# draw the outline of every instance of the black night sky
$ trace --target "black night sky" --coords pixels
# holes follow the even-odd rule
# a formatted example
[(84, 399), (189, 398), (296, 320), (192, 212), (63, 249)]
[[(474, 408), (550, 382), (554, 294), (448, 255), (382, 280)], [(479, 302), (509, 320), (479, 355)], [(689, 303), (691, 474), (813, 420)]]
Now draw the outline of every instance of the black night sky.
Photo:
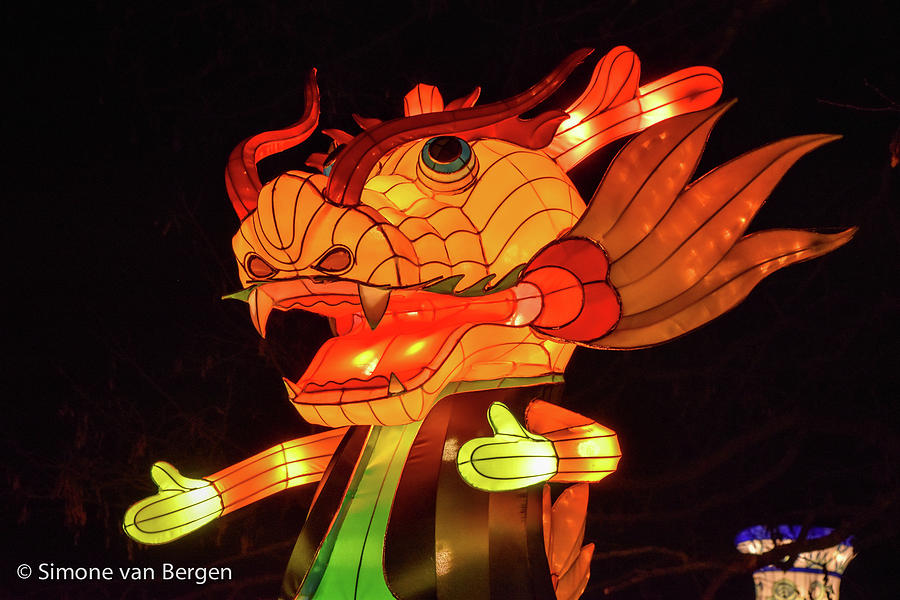
[[(751, 525), (789, 523), (837, 527), (856, 536), (857, 555), (840, 588), (844, 600), (896, 597), (900, 533), (900, 425), (897, 388), (898, 168), (891, 168), (891, 143), (897, 157), (900, 98), (896, 17), (890, 2), (687, 1), (671, 2), (448, 2), (394, 3), (205, 1), (171, 4), (141, 1), (5, 6), (4, 175), (7, 361), (4, 376), (2, 598), (273, 598), (313, 489), (292, 490), (235, 513), (173, 544), (148, 549), (129, 542), (119, 528), (126, 506), (154, 492), (148, 471), (154, 460), (169, 460), (188, 475), (204, 476), (279, 442), (311, 433), (286, 400), (277, 368), (285, 348), (258, 340), (243, 304), (219, 299), (239, 287), (229, 242), (238, 224), (225, 195), (222, 172), (230, 149), (249, 134), (286, 125), (301, 114), (305, 73), (317, 66), (322, 97), (321, 125), (356, 132), (350, 114), (392, 119), (402, 113), (402, 96), (418, 81), (436, 84), (449, 100), (482, 85), (482, 103), (505, 98), (530, 86), (577, 47), (598, 49), (560, 92), (554, 107), (564, 107), (582, 88), (596, 59), (615, 45), (629, 45), (641, 57), (644, 82), (689, 65), (710, 65), (725, 76), (724, 99), (740, 99), (714, 130), (698, 175), (739, 154), (780, 138), (809, 133), (840, 133), (845, 137), (803, 158), (778, 185), (751, 228), (860, 226), (856, 239), (834, 253), (768, 277), (737, 309), (683, 339), (658, 348), (624, 353), (578, 350), (568, 372), (568, 406), (618, 431), (624, 454), (618, 473), (594, 486), (586, 540), (597, 543), (586, 599), (753, 598), (751, 579), (731, 543), (736, 532)], [(224, 584), (18, 581), (16, 566), (49, 563), (71, 567), (230, 566), (236, 578)], [(327, 325), (308, 315), (284, 320), (282, 338), (306, 361), (328, 334)], [(317, 134), (300, 149), (262, 163), (263, 177), (301, 166), (307, 153), (326, 150), (328, 139)], [(589, 197), (618, 145), (572, 171), (583, 196)]]

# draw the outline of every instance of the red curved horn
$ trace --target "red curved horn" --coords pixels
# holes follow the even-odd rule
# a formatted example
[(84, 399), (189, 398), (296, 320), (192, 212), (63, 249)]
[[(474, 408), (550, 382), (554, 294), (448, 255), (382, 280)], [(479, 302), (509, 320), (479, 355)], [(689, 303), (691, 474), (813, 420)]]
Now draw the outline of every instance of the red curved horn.
[(506, 140), (528, 148), (541, 148), (549, 144), (558, 127), (567, 116), (564, 111), (549, 111), (526, 121), (517, 117), (535, 107), (559, 88), (571, 72), (591, 53), (593, 49), (582, 49), (573, 53), (542, 80), (527, 90), (509, 99), (478, 107), (423, 114), (387, 121), (362, 132), (339, 154), (333, 166), (325, 194), (330, 203), (342, 206), (358, 205), (361, 191), (372, 168), (385, 153), (401, 144), (427, 136), (449, 134), (469, 140), (481, 137), (489, 137)]
[(317, 128), (319, 116), (319, 93), (316, 81), (316, 70), (312, 69), (308, 78), (305, 89), (305, 110), (300, 120), (287, 128), (260, 133), (247, 139), (233, 149), (227, 162), (225, 177), (227, 192), (237, 215), (241, 221), (256, 209), (259, 193), (262, 187), (256, 167), (257, 163), (264, 158), (295, 146), (306, 140)]

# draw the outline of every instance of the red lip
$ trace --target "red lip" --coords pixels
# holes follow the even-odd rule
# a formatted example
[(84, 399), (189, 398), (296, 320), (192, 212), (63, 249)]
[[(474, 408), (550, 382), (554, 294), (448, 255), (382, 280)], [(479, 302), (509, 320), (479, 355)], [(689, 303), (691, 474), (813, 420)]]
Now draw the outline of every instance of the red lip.
[(319, 282), (309, 279), (295, 279), (265, 283), (255, 288), (251, 295), (251, 316), (263, 334), (267, 317), (271, 310), (305, 310), (330, 317), (337, 335), (325, 342), (298, 381), (285, 381), (291, 391), (306, 404), (334, 404), (384, 398), (419, 387), (440, 368), (466, 331), (477, 325), (486, 323), (522, 325), (514, 316), (522, 299), (521, 290), (512, 289), (477, 297), (463, 297), (427, 292), (420, 289), (392, 289), (383, 315), (373, 331), (365, 316), (356, 283), (342, 280)]

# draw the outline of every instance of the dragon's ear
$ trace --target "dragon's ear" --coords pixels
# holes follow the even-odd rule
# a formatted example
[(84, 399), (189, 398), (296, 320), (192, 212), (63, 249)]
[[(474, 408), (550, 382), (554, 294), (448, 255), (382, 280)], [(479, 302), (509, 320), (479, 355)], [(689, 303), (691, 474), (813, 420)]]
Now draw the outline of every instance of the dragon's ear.
[(781, 140), (740, 156), (688, 185), (712, 127), (730, 104), (666, 120), (646, 130), (625, 146), (611, 165), (585, 213), (567, 236), (593, 239), (606, 250), (610, 261), (608, 280), (620, 297), (622, 314), (614, 330), (590, 346), (613, 349), (635, 348), (666, 342), (705, 324), (738, 304), (762, 278), (780, 268), (830, 252), (851, 240), (855, 227), (833, 235), (799, 230), (770, 230), (744, 236), (747, 226), (781, 177), (801, 156), (839, 136), (809, 135)]

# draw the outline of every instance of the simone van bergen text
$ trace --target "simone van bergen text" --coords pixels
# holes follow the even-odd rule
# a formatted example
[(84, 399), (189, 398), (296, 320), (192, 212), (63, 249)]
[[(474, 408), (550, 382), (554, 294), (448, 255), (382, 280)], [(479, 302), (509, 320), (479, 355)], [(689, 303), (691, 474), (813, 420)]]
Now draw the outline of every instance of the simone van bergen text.
[(107, 581), (118, 580), (151, 581), (155, 580), (168, 581), (186, 581), (202, 585), (210, 581), (230, 581), (232, 577), (232, 570), (228, 567), (177, 567), (170, 563), (163, 563), (160, 568), (148, 567), (71, 567), (57, 566), (53, 563), (40, 563), (37, 568), (38, 574), (37, 580), (56, 581)]

